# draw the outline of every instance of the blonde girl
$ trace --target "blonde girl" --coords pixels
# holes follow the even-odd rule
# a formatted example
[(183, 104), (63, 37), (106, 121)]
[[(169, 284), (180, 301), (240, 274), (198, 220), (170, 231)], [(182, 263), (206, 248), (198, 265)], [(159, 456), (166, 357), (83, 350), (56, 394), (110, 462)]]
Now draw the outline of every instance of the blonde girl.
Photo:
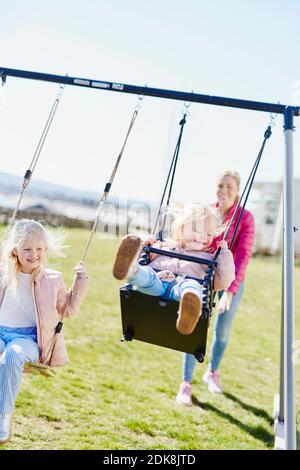
[(10, 440), (12, 415), (20, 385), (25, 362), (37, 361), (55, 366), (63, 365), (67, 360), (67, 355), (64, 343), (63, 334), (59, 333), (53, 349), (51, 346), (58, 321), (58, 315), (72, 317), (78, 309), (87, 291), (87, 276), (83, 263), (78, 262), (74, 268), (75, 276), (72, 288), (68, 292), (63, 282), (61, 273), (45, 268), (47, 254), (56, 256), (62, 254), (61, 245), (55, 237), (38, 222), (34, 220), (22, 219), (9, 228), (7, 235), (1, 247), (0, 270), (0, 444)]
[[(118, 250), (113, 269), (113, 275), (120, 280), (125, 278), (141, 292), (155, 296), (161, 296), (165, 294), (170, 282), (176, 281), (170, 290), (169, 298), (179, 301), (179, 308), (176, 329), (183, 334), (191, 334), (194, 330), (202, 311), (202, 286), (197, 280), (189, 278), (189, 276), (200, 279), (204, 278), (207, 266), (199, 263), (172, 258), (166, 255), (155, 255), (151, 257), (151, 262), (146, 266), (139, 265), (137, 259), (143, 244), (139, 236), (129, 235), (122, 240)], [(175, 218), (172, 231), (172, 240), (162, 243), (147, 239), (146, 243), (171, 251), (211, 260), (213, 256), (211, 245), (213, 238), (223, 230), (216, 210), (212, 207), (199, 204), (185, 206)], [(219, 245), (221, 249), (213, 289), (218, 290), (227, 288), (234, 278), (234, 267), (232, 255), (225, 241), (221, 241)]]

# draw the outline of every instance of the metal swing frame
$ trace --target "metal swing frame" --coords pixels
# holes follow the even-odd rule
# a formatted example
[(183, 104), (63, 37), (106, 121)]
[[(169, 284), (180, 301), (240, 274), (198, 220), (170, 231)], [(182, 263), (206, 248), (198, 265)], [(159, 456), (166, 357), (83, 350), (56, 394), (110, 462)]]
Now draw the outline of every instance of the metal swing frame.
[(275, 448), (294, 450), (296, 446), (296, 417), (295, 394), (295, 373), (293, 359), (293, 348), (295, 331), (294, 298), (294, 204), (293, 142), (294, 122), (294, 116), (300, 116), (300, 107), (286, 105), (206, 95), (190, 92), (185, 92), (124, 84), (117, 82), (112, 82), (83, 78), (58, 75), (0, 67), (0, 75), (3, 85), (7, 76), (51, 82), (109, 91), (114, 91), (118, 93), (128, 93), (198, 103), (279, 114), (283, 115), (283, 123), (285, 143), (283, 186), (284, 201), (283, 214), (283, 250), (282, 254), (283, 262), (282, 291), (282, 322), (280, 370), (280, 397), (277, 401), (277, 406), (275, 418)]

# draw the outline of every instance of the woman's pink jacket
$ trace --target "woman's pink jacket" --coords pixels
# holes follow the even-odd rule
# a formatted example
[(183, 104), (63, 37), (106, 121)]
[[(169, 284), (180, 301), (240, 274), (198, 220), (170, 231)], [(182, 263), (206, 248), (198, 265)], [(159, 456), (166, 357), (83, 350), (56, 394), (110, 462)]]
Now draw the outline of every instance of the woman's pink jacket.
[[(244, 209), (231, 250), (233, 254), (235, 269), (235, 278), (227, 290), (234, 295), (238, 292), (239, 288), (245, 277), (245, 272), (251, 256), (254, 242), (255, 228), (253, 215), (248, 211)], [(236, 214), (232, 225), (227, 236), (228, 245), (230, 245), (238, 218), (242, 208), (239, 208)], [(224, 222), (228, 222), (232, 217), (238, 203), (235, 203), (227, 213)], [(223, 234), (213, 240), (212, 248), (217, 249), (217, 242), (223, 239)]]
[[(42, 269), (36, 276), (33, 282), (33, 294), (35, 305), (37, 324), (37, 335), (40, 352), (39, 362), (45, 362), (54, 337), (55, 328), (59, 320), (58, 316), (63, 317), (71, 317), (75, 315), (79, 308), (87, 292), (88, 282), (86, 275), (79, 274), (75, 275), (72, 287), (67, 291), (60, 272), (48, 269)], [(60, 366), (68, 362), (68, 358), (62, 330), (57, 336), (51, 361), (51, 366)], [(0, 307), (2, 303), (5, 291), (5, 287), (0, 284)]]

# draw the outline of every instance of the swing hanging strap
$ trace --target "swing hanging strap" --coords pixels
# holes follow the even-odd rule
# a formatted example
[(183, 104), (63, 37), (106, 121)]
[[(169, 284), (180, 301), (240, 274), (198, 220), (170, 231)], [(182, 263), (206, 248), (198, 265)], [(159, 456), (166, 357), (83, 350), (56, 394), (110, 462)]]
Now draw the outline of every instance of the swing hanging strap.
[(117, 171), (121, 161), (126, 144), (135, 122), (139, 111), (141, 107), (140, 102), (144, 99), (140, 95), (138, 98), (138, 103), (134, 110), (124, 142), (116, 161), (108, 183), (106, 183), (105, 187), (100, 199), (97, 210), (96, 217), (93, 224), (86, 246), (81, 260), (83, 262), (85, 259), (92, 241), (93, 236), (96, 230), (99, 223), (102, 212), (103, 206), (107, 198), (113, 182)]
[[(271, 116), (271, 121), (264, 134), (264, 139), (253, 166), (238, 203), (231, 218), (227, 229), (224, 235), (223, 240), (225, 240), (233, 223), (235, 217), (240, 207), (242, 206), (242, 210), (240, 212), (235, 226), (233, 235), (229, 245), (230, 250), (235, 239), (240, 222), (245, 209), (248, 198), (253, 185), (254, 179), (264, 151), (267, 140), (271, 137), (272, 133), (272, 128), (274, 124), (274, 118), (275, 117)], [(212, 281), (214, 273), (213, 268), (208, 268), (205, 278), (207, 287), (208, 285), (212, 285)], [(213, 258), (216, 262), (222, 248), (218, 248)], [(211, 307), (215, 306), (214, 305), (214, 300), (216, 295), (216, 291), (214, 291), (211, 300)], [(241, 202), (245, 199), (243, 203)]]
[(163, 232), (165, 227), (167, 216), (167, 211), (169, 207), (174, 181), (175, 174), (177, 165), (180, 148), (184, 127), (186, 123), (186, 119), (187, 113), (185, 113), (180, 121), (179, 126), (180, 124), (180, 130), (177, 142), (171, 163), (165, 185), (159, 206), (159, 207), (153, 228), (151, 232), (154, 236), (162, 212), (162, 208), (168, 187), (169, 184), (169, 190), (167, 198), (166, 205), (164, 211), (165, 212), (163, 221), (160, 228), (159, 233), (159, 238), (162, 242), (163, 238)]
[[(242, 207), (237, 220), (232, 238), (230, 242), (229, 248), (231, 249), (242, 217), (250, 192), (251, 191), (256, 174), (265, 146), (266, 142), (272, 134), (271, 127), (269, 125), (264, 134), (264, 139), (260, 150), (256, 160), (250, 174), (244, 189), (240, 200), (235, 210), (231, 221), (231, 225), (234, 217), (239, 207)], [(244, 203), (241, 205), (241, 201), (242, 201), (245, 195)], [(228, 234), (228, 229), (227, 232)]]
[[(134, 110), (126, 136), (122, 147), (120, 151), (113, 169), (109, 182), (105, 186), (104, 191), (101, 197), (98, 207), (96, 218), (94, 223), (85, 249), (81, 261), (84, 261), (91, 243), (94, 232), (95, 232), (100, 219), (101, 211), (104, 203), (107, 197), (111, 187), (122, 157), (127, 141), (139, 112), (141, 105), (140, 104), (144, 97), (138, 96), (138, 103)], [(57, 340), (57, 336), (60, 332), (63, 326), (64, 315), (63, 313), (60, 320), (56, 325), (53, 337), (49, 348), (44, 359), (44, 363), (26, 363), (25, 368), (29, 372), (43, 375), (47, 377), (52, 377), (55, 375), (55, 371), (51, 364), (55, 346)], [(65, 309), (66, 310), (73, 293), (71, 292), (67, 303)]]
[[(228, 235), (230, 229), (232, 225), (236, 215), (240, 207), (242, 208), (240, 212), (237, 220), (232, 238), (229, 244), (229, 250), (232, 246), (237, 233), (238, 228), (251, 190), (253, 185), (254, 179), (256, 175), (259, 164), (260, 164), (261, 158), (265, 148), (266, 142), (272, 134), (271, 123), (266, 130), (264, 134), (264, 138), (260, 149), (247, 181), (242, 193), (241, 197), (238, 203), (230, 220), (229, 225), (224, 235), (223, 239), (225, 240)], [(215, 254), (214, 259), (216, 260), (220, 252), (220, 248), (218, 248)]]
[(21, 188), (19, 198), (16, 207), (10, 220), (9, 225), (11, 225), (15, 220), (21, 203), (23, 198), (24, 193), (30, 181), (35, 168), (37, 163), (45, 141), (49, 131), (51, 125), (59, 104), (61, 97), (65, 87), (65, 84), (59, 84), (59, 91), (55, 99), (51, 109), (47, 120), (35, 151), (31, 162), (29, 167), (26, 171)]
[[(144, 98), (139, 96), (137, 105), (134, 110), (125, 139), (116, 161), (108, 183), (106, 183), (103, 193), (101, 196), (97, 211), (96, 217), (87, 242), (81, 261), (84, 262), (85, 259), (92, 241), (93, 236), (97, 228), (100, 218), (103, 206), (107, 198), (120, 163), (124, 151), (129, 137), (141, 107), (140, 101)], [(57, 340), (57, 336), (60, 332), (63, 326), (64, 313), (60, 320), (57, 324), (55, 330), (54, 335), (47, 353), (45, 357), (45, 363), (51, 364), (53, 354), (55, 345)], [(72, 291), (69, 300), (70, 301), (72, 295)], [(65, 312), (67, 308), (67, 303), (65, 310)]]

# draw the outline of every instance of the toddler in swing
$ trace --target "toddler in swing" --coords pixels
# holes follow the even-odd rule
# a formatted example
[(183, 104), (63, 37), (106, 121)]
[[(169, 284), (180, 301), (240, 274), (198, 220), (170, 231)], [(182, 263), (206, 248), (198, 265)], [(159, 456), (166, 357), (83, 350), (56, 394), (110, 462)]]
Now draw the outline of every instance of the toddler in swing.
[[(137, 290), (148, 295), (159, 296), (164, 295), (169, 287), (169, 282), (174, 283), (169, 291), (168, 298), (179, 301), (179, 307), (176, 328), (182, 334), (187, 335), (193, 332), (201, 315), (202, 307), (202, 286), (198, 281), (189, 277), (200, 279), (204, 278), (208, 266), (194, 262), (151, 253), (150, 257), (151, 261), (147, 266), (143, 266), (138, 263), (138, 258), (143, 245), (148, 245), (165, 250), (171, 251), (209, 260), (214, 259), (211, 245), (213, 238), (221, 234), (225, 229), (221, 222), (217, 209), (208, 205), (195, 204), (185, 206), (175, 218), (170, 240), (162, 242), (151, 239), (144, 242), (138, 236), (128, 235), (122, 240), (118, 249), (113, 269), (114, 278), (121, 280), (126, 278)], [(221, 240), (218, 245), (220, 252), (217, 260), (218, 264), (215, 270), (213, 290), (227, 290), (235, 277), (235, 268), (232, 254), (227, 245), (227, 241)]]
[(60, 272), (45, 268), (46, 255), (62, 255), (61, 244), (50, 231), (46, 230), (44, 226), (35, 220), (22, 219), (16, 222), (9, 228), (0, 250), (0, 406), (0, 444), (9, 440), (11, 433), (11, 421), (16, 399), (20, 386), (24, 365), (28, 362), (38, 362), (55, 366), (63, 365), (68, 360), (62, 332), (55, 335), (55, 331), (58, 321), (58, 314), (61, 318), (73, 316), (79, 308), (87, 290), (87, 276), (83, 262), (78, 262), (74, 268), (75, 276), (72, 288), (67, 291)]

